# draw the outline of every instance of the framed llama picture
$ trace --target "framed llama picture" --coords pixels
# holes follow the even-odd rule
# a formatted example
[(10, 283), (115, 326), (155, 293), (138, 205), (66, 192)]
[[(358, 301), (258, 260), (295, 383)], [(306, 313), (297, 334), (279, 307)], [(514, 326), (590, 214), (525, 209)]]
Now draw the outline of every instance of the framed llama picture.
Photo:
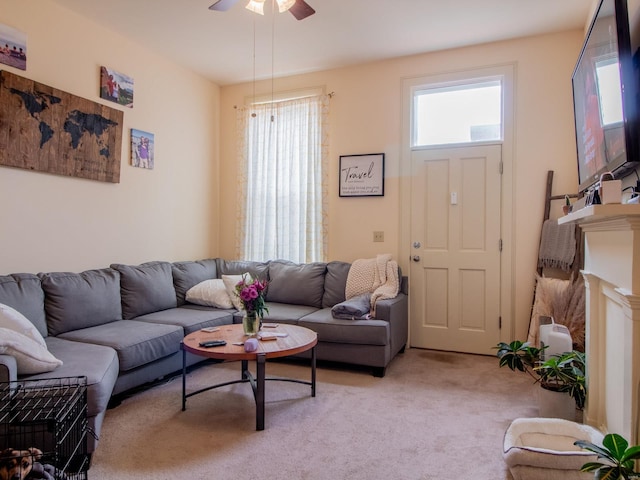
[(136, 129), (131, 129), (131, 162), (132, 166), (141, 168), (152, 169), (154, 168), (154, 134)]
[(134, 83), (133, 78), (103, 66), (102, 65), (100, 77), (100, 98), (113, 102), (126, 107), (133, 108)]

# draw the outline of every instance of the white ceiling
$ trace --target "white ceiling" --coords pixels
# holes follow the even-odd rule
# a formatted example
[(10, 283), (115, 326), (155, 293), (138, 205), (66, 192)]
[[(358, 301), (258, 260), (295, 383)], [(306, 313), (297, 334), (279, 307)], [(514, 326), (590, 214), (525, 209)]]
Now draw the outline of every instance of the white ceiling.
[(289, 12), (272, 14), (271, 2), (267, 0), (264, 17), (244, 9), (247, 0), (241, 0), (227, 12), (212, 11), (207, 9), (214, 0), (52, 0), (57, 3), (99, 23), (222, 85), (244, 82), (254, 78), (254, 25), (255, 29), (255, 76), (259, 79), (323, 70), (382, 59), (494, 41), (584, 27), (591, 12), (592, 0), (307, 0), (317, 13), (299, 22)]

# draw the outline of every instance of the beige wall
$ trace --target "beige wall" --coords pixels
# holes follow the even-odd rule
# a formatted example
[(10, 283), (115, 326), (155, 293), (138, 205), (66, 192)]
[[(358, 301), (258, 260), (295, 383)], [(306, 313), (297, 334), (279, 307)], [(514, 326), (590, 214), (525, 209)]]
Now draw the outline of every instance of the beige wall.
[[(1, 65), (3, 69), (93, 101), (104, 103), (124, 110), (124, 121), (120, 184), (113, 184), (0, 167), (0, 274), (62, 270), (75, 271), (106, 266), (113, 262), (136, 263), (152, 260), (177, 260), (207, 257), (217, 253), (217, 185), (219, 89), (216, 85), (101, 27), (47, 0), (0, 0), (0, 22), (25, 32), (28, 39), (28, 63), (26, 72)], [(119, 106), (99, 99), (99, 69), (101, 64), (135, 78), (134, 109)], [(155, 134), (155, 170), (130, 167), (130, 128), (141, 129)]]
[[(275, 91), (284, 91), (319, 86), (335, 94), (330, 105), (330, 144), (329, 259), (350, 261), (388, 252), (397, 257), (406, 272), (408, 259), (400, 258), (406, 249), (400, 243), (401, 218), (408, 214), (407, 206), (401, 204), (400, 183), (402, 100), (402, 80), (408, 78), (511, 63), (516, 64), (515, 132), (513, 158), (514, 185), (506, 185), (507, 201), (513, 201), (513, 241), (509, 248), (513, 270), (512, 312), (503, 312), (503, 318), (515, 326), (515, 335), (524, 339), (530, 315), (537, 251), (542, 220), (547, 169), (555, 170), (555, 193), (575, 192), (577, 180), (571, 87), (571, 76), (582, 42), (583, 31), (568, 32), (420, 55), (275, 80)], [(244, 84), (221, 88), (221, 196), (226, 199), (220, 218), (220, 230), (227, 232), (235, 232), (236, 153), (234, 105), (239, 105), (252, 95), (253, 85)], [(385, 197), (343, 198), (338, 197), (338, 162), (341, 154), (386, 152)], [(234, 253), (234, 236), (225, 234), (220, 240), (220, 256), (231, 257)], [(256, 94), (270, 93), (271, 83), (267, 81), (256, 84)], [(385, 231), (385, 243), (372, 242), (372, 231)]]

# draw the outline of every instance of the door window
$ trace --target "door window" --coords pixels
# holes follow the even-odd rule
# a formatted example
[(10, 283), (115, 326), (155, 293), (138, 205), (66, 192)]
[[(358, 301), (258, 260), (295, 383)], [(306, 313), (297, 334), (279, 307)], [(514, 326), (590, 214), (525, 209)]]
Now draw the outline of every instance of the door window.
[(503, 141), (502, 112), (502, 79), (488, 79), (463, 84), (424, 86), (416, 88), (413, 95), (412, 136), (412, 147)]

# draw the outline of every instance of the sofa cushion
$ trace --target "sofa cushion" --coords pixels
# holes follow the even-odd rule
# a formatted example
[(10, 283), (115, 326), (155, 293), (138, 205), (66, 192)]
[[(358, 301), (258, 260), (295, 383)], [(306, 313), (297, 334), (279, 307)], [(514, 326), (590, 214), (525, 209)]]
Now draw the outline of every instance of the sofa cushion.
[(269, 272), (269, 262), (244, 261), (236, 260), (231, 260), (217, 259), (218, 275), (221, 279), (221, 275), (241, 275), (247, 272), (251, 274), (253, 279), (267, 280)]
[(6, 354), (15, 358), (17, 366), (17, 375), (27, 375), (53, 371), (63, 363), (56, 358), (42, 345), (31, 338), (14, 330), (0, 327), (0, 354)]
[(179, 351), (184, 335), (182, 328), (174, 325), (164, 325), (132, 320), (121, 320), (110, 323), (64, 333), (59, 336), (68, 340), (91, 343), (111, 347), (117, 351), (120, 371), (127, 371), (170, 355)]
[(85, 376), (87, 380), (87, 415), (91, 417), (105, 411), (112, 393), (118, 374), (118, 359), (114, 349), (89, 343), (77, 342), (66, 340), (59, 337), (48, 337), (46, 341), (48, 350), (57, 358), (63, 361), (63, 364), (54, 371), (49, 373), (30, 376), (28, 380)]
[(346, 262), (338, 261), (334, 261), (327, 263), (327, 271), (325, 276), (324, 293), (322, 303), (322, 308), (329, 308), (346, 300), (345, 294), (347, 278), (351, 264)]
[(117, 271), (109, 268), (97, 270), (90, 270), (80, 273), (56, 272), (39, 274), (45, 294), (45, 307), (49, 332), (53, 335), (58, 335), (65, 332), (94, 326), (122, 319), (122, 312), (120, 304), (120, 277)]
[(135, 318), (135, 321), (142, 321), (159, 324), (172, 325), (180, 326), (184, 331), (185, 335), (206, 327), (214, 327), (233, 323), (232, 312), (223, 310), (216, 310), (204, 307), (200, 308), (192, 308), (199, 306), (195, 305), (192, 306), (186, 305), (181, 307), (155, 312)]
[(311, 306), (317, 308), (321, 308), (324, 291), (326, 264), (320, 262), (300, 264), (282, 260), (276, 260), (269, 263), (269, 283), (266, 300), (272, 302)]
[(176, 262), (172, 264), (172, 270), (174, 286), (176, 293), (178, 307), (185, 303), (185, 297), (186, 293), (189, 289), (205, 280), (217, 278), (217, 259), (203, 259), (205, 260)]
[(223, 279), (214, 278), (214, 279), (205, 280), (192, 287), (186, 292), (185, 299), (190, 303), (204, 306), (208, 306), (225, 309), (229, 309), (233, 308), (232, 300), (227, 291)]
[(32, 322), (31, 322), (18, 311), (7, 305), (0, 303), (0, 327), (10, 329), (28, 337), (35, 341), (42, 346), (45, 347), (45, 341), (43, 337)]
[(332, 317), (332, 313), (330, 308), (325, 308), (312, 313), (299, 319), (298, 326), (306, 327), (318, 333), (318, 342), (325, 342), (354, 344), (377, 345), (383, 346), (390, 344), (390, 331), (389, 322), (382, 320), (371, 319), (367, 320), (346, 320), (336, 319)]
[(0, 302), (13, 308), (19, 312), (35, 325), (39, 332), (44, 337), (48, 335), (44, 306), (44, 294), (39, 277), (33, 274), (23, 273), (18, 273), (5, 276), (0, 276)]
[(156, 311), (177, 307), (176, 292), (174, 288), (171, 263), (158, 261), (144, 263), (137, 266), (114, 264), (110, 267), (119, 271), (121, 276), (120, 280), (123, 318), (127, 320)]

